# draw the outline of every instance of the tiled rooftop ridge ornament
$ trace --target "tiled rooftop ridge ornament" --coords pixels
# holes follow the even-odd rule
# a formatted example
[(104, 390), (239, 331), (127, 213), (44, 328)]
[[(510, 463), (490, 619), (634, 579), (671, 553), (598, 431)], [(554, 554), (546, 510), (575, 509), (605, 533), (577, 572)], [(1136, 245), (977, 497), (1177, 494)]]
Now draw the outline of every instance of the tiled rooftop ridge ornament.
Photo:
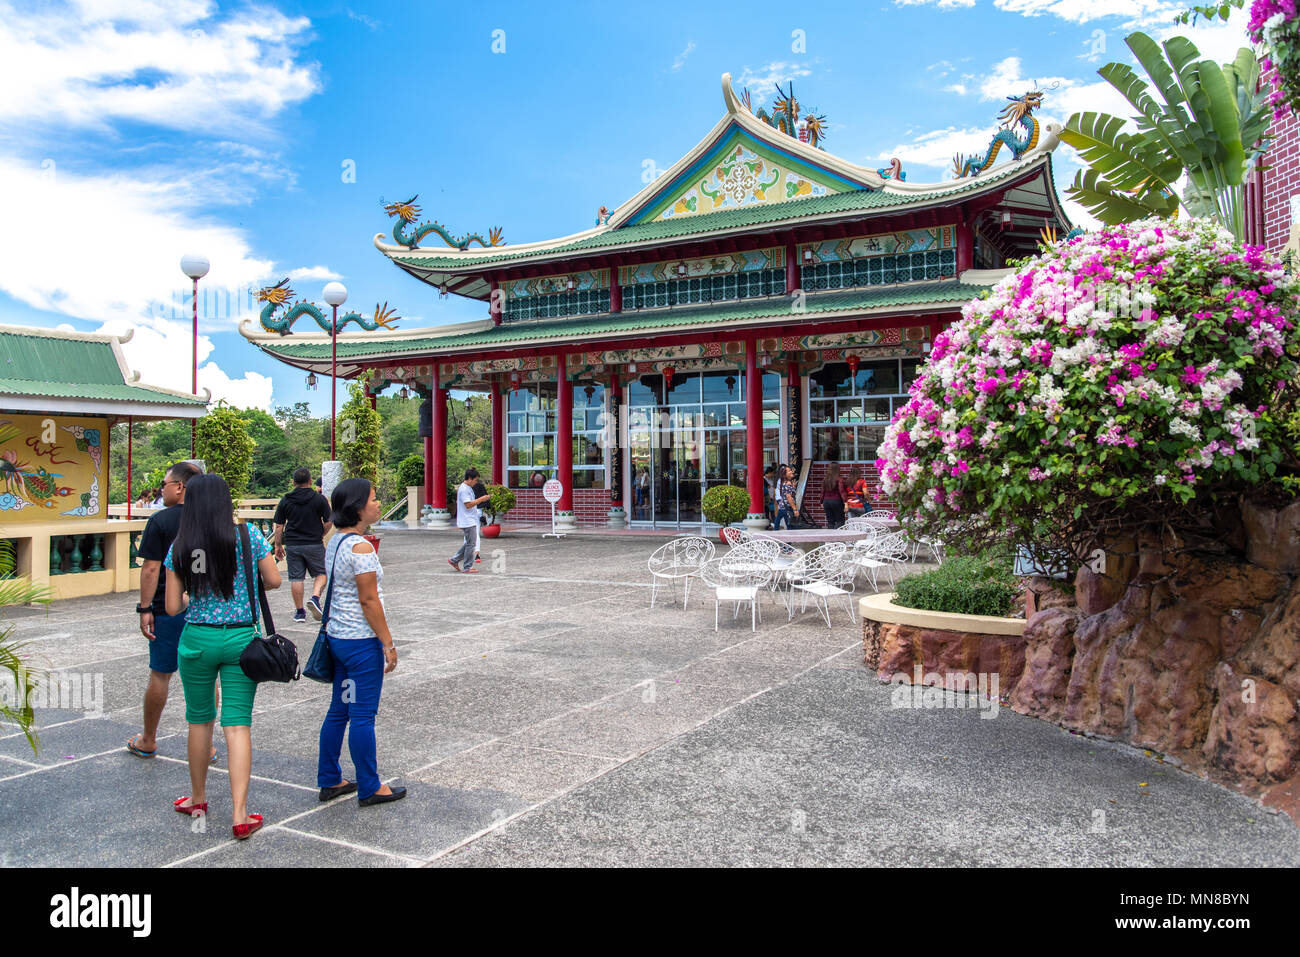
[(599, 226), (607, 224), (611, 214), (607, 206), (603, 205), (598, 210), (596, 221), (596, 225)]
[(420, 207), (415, 204), (418, 194), (407, 200), (384, 205), (384, 210), (389, 217), (397, 217), (392, 234), (395, 242), (411, 249), (416, 248), (422, 239), (430, 233), (436, 233), (451, 247), (461, 251), (468, 249), (469, 245), (476, 242), (482, 247), (486, 248), (504, 245), (501, 228), (497, 227), (490, 228), (486, 241), (479, 233), (470, 233), (458, 238), (449, 233), (440, 223), (427, 221), (416, 227), (410, 235), (406, 234), (403, 227), (414, 223), (420, 213)]
[(896, 181), (906, 181), (906, 173), (903, 171), (901, 162), (897, 157), (893, 157), (889, 167), (879, 168), (875, 171), (884, 179), (892, 179)]
[(800, 106), (793, 93), (792, 80), (785, 91), (776, 83), (777, 96), (771, 114), (761, 106), (756, 112), (752, 106), (750, 93), (747, 87), (742, 91), (740, 99), (746, 109), (758, 119), (781, 132), (796, 138), (818, 149), (824, 149), (822, 142), (826, 135), (826, 116), (809, 109), (800, 121)]
[[(256, 294), (257, 301), (266, 303), (259, 315), (259, 320), (263, 328), (270, 332), (278, 332), (281, 336), (291, 334), (291, 326), (304, 315), (312, 316), (324, 332), (331, 332), (330, 319), (313, 303), (304, 301), (293, 304), (283, 316), (276, 318), (275, 314), (281, 306), (290, 302), (294, 294), (286, 277), (277, 284), (260, 289)], [(338, 325), (340, 329), (350, 322), (354, 322), (367, 332), (381, 328), (396, 329), (395, 323), (400, 317), (394, 315), (395, 309), (390, 309), (385, 301), (382, 307), (377, 304), (373, 318), (368, 319), (352, 311), (339, 317)]]
[[(957, 179), (977, 176), (992, 166), (999, 152), (1004, 145), (1011, 149), (1013, 160), (1018, 160), (1039, 145), (1041, 133), (1045, 129), (1053, 135), (1060, 131), (1056, 123), (1042, 127), (1032, 113), (1041, 106), (1044, 93), (1039, 90), (1031, 90), (1018, 97), (1007, 97), (1008, 104), (999, 115), (1003, 128), (994, 135), (985, 153), (967, 158), (959, 153), (954, 156), (954, 174)], [(1024, 135), (1018, 138), (1013, 130), (1018, 124)]]

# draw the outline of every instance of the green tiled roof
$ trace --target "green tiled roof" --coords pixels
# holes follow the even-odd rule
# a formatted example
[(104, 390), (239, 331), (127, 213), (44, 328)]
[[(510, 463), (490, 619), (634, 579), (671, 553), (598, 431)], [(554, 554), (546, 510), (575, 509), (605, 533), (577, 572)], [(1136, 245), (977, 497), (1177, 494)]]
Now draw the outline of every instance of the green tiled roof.
[(454, 268), (464, 270), (521, 259), (548, 257), (591, 249), (659, 241), (686, 236), (704, 235), (790, 219), (911, 205), (975, 191), (1014, 172), (1025, 171), (1017, 164), (1007, 164), (986, 175), (953, 182), (951, 189), (921, 194), (900, 194), (877, 190), (855, 190), (804, 199), (755, 205), (622, 227), (551, 248), (512, 253), (507, 249), (497, 256), (421, 256), (388, 252), (394, 262), (404, 266), (430, 270)]
[[(503, 347), (542, 341), (578, 341), (591, 336), (666, 328), (696, 327), (767, 318), (779, 319), (792, 317), (790, 296), (779, 296), (698, 306), (629, 311), (615, 314), (509, 323), (481, 331), (442, 337), (431, 334), (419, 337), (360, 340), (340, 336), (337, 348), (339, 359), (368, 358), (392, 354), (445, 352), (475, 346)], [(938, 281), (809, 294), (805, 302), (806, 312), (798, 314), (798, 321), (820, 314), (929, 304), (963, 303), (978, 297), (987, 287), (950, 281)], [(329, 342), (297, 344), (290, 338), (257, 344), (271, 355), (294, 359), (329, 359), (331, 351)]]
[(126, 382), (111, 343), (105, 339), (97, 340), (0, 331), (0, 405), (6, 395), (171, 404), (181, 406), (206, 405), (202, 397), (180, 395)]

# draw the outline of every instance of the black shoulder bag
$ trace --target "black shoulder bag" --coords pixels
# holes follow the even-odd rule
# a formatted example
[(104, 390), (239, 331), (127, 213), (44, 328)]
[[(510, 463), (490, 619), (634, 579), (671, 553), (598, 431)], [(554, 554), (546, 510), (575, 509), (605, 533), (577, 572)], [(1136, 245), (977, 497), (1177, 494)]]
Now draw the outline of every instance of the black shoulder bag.
[(328, 581), (321, 626), (315, 643), (306, 665), (302, 671), (302, 675), (312, 680), (324, 683), (332, 683), (334, 675), (334, 662), (329, 650), (329, 638), (326, 630), (330, 619), (332, 592), (337, 564), (338, 554), (347, 538), (353, 537), (358, 533), (348, 533), (341, 538), (337, 547)]
[[(285, 683), (299, 679), (299, 665), (296, 647), (290, 640), (276, 633), (266, 595), (262, 589), (260, 575), (255, 572), (248, 529), (246, 525), (240, 524), (236, 532), (242, 549), (244, 570), (255, 634), (253, 638), (240, 655), (239, 664), (246, 676), (255, 682), (272, 681)], [(260, 599), (265, 637), (256, 634), (258, 618), (257, 604)], [(257, 599), (253, 598), (255, 579)]]

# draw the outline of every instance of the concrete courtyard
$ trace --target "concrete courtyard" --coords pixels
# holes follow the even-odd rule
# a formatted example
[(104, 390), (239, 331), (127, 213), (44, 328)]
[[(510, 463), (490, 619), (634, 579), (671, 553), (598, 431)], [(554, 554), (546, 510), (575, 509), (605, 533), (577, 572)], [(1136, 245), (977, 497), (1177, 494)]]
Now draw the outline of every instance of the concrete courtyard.
[[(1300, 832), (1286, 817), (1135, 750), (1086, 739), (1008, 710), (891, 708), (891, 690), (862, 665), (860, 628), (833, 605), (831, 629), (812, 609), (787, 623), (785, 609), (769, 601), (756, 635), (745, 611), (713, 632), (713, 605), (697, 587), (688, 609), (664, 599), (651, 611), (646, 558), (662, 537), (581, 535), (543, 541), (537, 528), (483, 543), (480, 575), (456, 575), (446, 563), (458, 539), (454, 532), (384, 531), (381, 548), (387, 609), (401, 661), (385, 682), (378, 725), (380, 775), (411, 793), (397, 804), (360, 809), (353, 797), (319, 804), (315, 784), (317, 738), (330, 689), (309, 681), (260, 687), (253, 725), (253, 774), (249, 810), (265, 815), (266, 827), (244, 843), (231, 839), (224, 745), (209, 780), (210, 819), (200, 833), (170, 805), (188, 792), (183, 699), (177, 678), (162, 722), (158, 758), (141, 761), (123, 747), (138, 728), (148, 657), (129, 595), (61, 602), (49, 610), (11, 609), (34, 670), (102, 678), (102, 715), (41, 708), (39, 755), (10, 727), (0, 737), (0, 864), (11, 866), (417, 866), (874, 865), (1295, 866), (1300, 863)], [(293, 624), (287, 586), (271, 597), (278, 624), (306, 660), (317, 626)], [(354, 780), (345, 746), (343, 772)]]

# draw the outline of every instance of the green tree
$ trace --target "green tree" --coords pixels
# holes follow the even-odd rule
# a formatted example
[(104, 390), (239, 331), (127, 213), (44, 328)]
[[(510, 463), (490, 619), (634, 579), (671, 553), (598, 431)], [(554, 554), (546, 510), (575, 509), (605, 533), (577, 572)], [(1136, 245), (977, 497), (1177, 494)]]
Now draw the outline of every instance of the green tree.
[(297, 466), (292, 456), (284, 430), (272, 417), (262, 410), (249, 408), (239, 411), (240, 416), (247, 424), (249, 433), (256, 443), (252, 463), (250, 490), (253, 497), (276, 497), (284, 493), (291, 483), (292, 472)]
[(365, 478), (378, 486), (382, 439), (381, 419), (377, 410), (371, 408), (369, 398), (365, 392), (365, 384), (369, 378), (369, 374), (364, 374), (348, 385), (349, 398), (338, 416), (338, 432), (342, 440), (338, 445), (341, 460), (349, 476)]
[[(1108, 226), (1153, 217), (1173, 218), (1181, 207), (1192, 217), (1210, 217), (1241, 238), (1244, 232), (1244, 177), (1264, 150), (1271, 117), (1265, 90), (1256, 90), (1260, 69), (1253, 51), (1241, 47), (1232, 63), (1221, 65), (1203, 58), (1191, 40), (1175, 35), (1160, 45), (1143, 33), (1133, 33), (1125, 41), (1149, 77), (1148, 83), (1126, 64), (1109, 63), (1097, 71), (1137, 109), (1136, 130), (1127, 129), (1126, 120), (1095, 111), (1073, 114), (1059, 137), (1079, 151), (1089, 168), (1079, 171), (1067, 193)], [(1185, 174), (1188, 183), (1180, 197), (1176, 185)]]
[(211, 407), (207, 415), (200, 419), (197, 426), (196, 453), (198, 458), (204, 461), (207, 472), (222, 475), (230, 488), (232, 499), (237, 500), (245, 496), (250, 481), (255, 443), (248, 431), (245, 419), (222, 399)]

